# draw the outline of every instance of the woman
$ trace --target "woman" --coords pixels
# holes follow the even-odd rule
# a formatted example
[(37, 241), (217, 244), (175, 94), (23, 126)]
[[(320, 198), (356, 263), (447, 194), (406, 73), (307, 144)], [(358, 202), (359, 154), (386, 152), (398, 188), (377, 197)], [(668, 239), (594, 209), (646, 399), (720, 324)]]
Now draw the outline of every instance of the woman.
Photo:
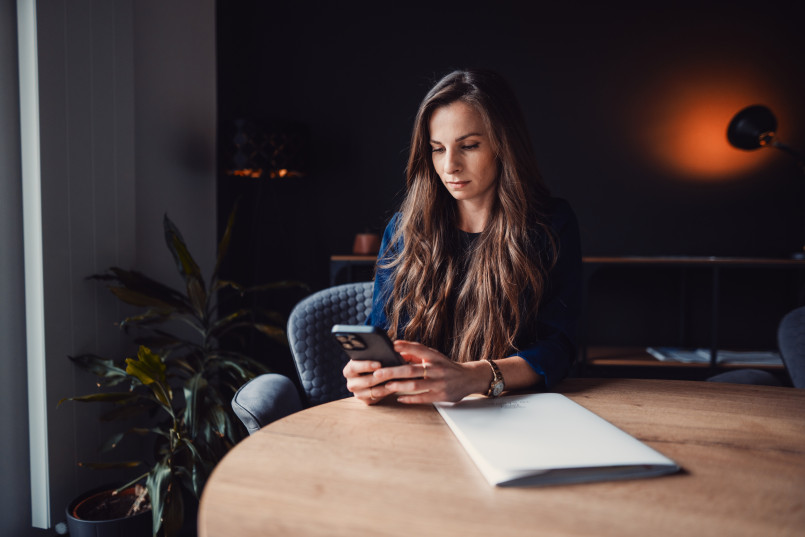
[(471, 70), (451, 72), (436, 84), (425, 97), (416, 116), (407, 168), (407, 196), (385, 230), (377, 266), (372, 311), (367, 323), (385, 328), (407, 365), (383, 368), (376, 362), (350, 360), (343, 370), (349, 391), (369, 405), (393, 395), (402, 403), (457, 401), (474, 392), (495, 397), (505, 390), (543, 386), (550, 388), (567, 375), (575, 353), (573, 339), (580, 301), (581, 263), (577, 221), (566, 202), (551, 197), (540, 176), (524, 120), (512, 91), (499, 75), (491, 71)]

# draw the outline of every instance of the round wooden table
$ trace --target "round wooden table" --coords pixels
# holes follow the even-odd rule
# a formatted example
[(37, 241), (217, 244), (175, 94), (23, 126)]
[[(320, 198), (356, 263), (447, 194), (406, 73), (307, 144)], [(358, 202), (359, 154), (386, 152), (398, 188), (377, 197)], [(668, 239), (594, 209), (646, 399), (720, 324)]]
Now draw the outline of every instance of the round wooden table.
[(369, 407), (352, 398), (310, 408), (267, 426), (236, 446), (215, 469), (203, 493), (199, 514), (200, 537), (299, 536), (485, 536), (495, 535), (608, 536), (780, 536), (805, 534), (805, 390), (703, 382), (620, 379), (569, 379), (556, 390), (676, 461), (684, 470), (677, 474), (656, 478), (533, 488), (498, 488), (489, 486), (433, 406), (386, 404)]

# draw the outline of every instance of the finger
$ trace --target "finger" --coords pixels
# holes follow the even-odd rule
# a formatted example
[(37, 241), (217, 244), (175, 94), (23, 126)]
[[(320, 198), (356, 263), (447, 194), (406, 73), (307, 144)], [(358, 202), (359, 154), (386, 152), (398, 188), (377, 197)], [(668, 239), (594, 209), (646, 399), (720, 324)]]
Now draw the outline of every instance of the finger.
[(375, 371), (372, 376), (379, 382), (384, 382), (393, 379), (420, 378), (423, 376), (423, 367), (418, 364), (411, 364), (407, 365), (382, 368)]
[(395, 381), (391, 381), (384, 384), (384, 390), (391, 394), (392, 393), (396, 393), (400, 395), (404, 394), (422, 393), (429, 391), (430, 387), (428, 382), (421, 380), (413, 380), (401, 381), (397, 380)]
[(424, 393), (408, 395), (399, 395), (396, 400), (400, 403), (405, 404), (421, 404), (437, 402), (440, 399), (436, 397), (430, 392), (424, 392)]
[(375, 404), (380, 400), (375, 397), (372, 397), (368, 390), (364, 390), (353, 395), (362, 402), (367, 405), (371, 405)]
[(406, 361), (417, 363), (426, 362), (431, 363), (438, 362), (442, 360), (449, 362), (450, 361), (443, 353), (419, 343), (402, 340), (395, 340), (394, 345), (395, 351), (399, 353)]
[(396, 340), (393, 342), (394, 350), (399, 353), (405, 353), (411, 357), (418, 358), (434, 350), (420, 343), (411, 341), (401, 340)]
[(438, 384), (430, 389), (423, 391), (414, 391), (402, 390), (398, 392), (396, 400), (401, 403), (408, 404), (421, 404), (439, 402), (456, 402), (462, 398), (449, 395), (444, 384), (438, 385)]
[(446, 393), (436, 390), (429, 390), (425, 391), (418, 391), (398, 393), (396, 399), (397, 402), (404, 404), (428, 404), (441, 401), (447, 401), (448, 399)]
[(419, 364), (428, 361), (425, 357), (419, 354), (415, 354), (405, 351), (397, 351), (400, 356), (407, 362), (415, 364)]
[(347, 378), (370, 373), (381, 368), (380, 362), (369, 360), (349, 360), (343, 370), (343, 375)]
[(382, 385), (376, 385), (356, 393), (356, 397), (357, 397), (367, 404), (374, 404), (385, 398), (392, 393)]
[(371, 387), (377, 386), (383, 383), (383, 379), (377, 378), (370, 374), (363, 374), (357, 376), (347, 377), (347, 389), (354, 393), (360, 391), (369, 389)]

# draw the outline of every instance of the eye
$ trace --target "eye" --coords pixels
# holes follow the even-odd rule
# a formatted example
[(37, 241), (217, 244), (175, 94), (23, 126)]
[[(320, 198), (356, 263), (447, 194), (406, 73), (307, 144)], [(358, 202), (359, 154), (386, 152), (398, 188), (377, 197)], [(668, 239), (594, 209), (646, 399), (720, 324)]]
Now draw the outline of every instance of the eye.
[(431, 147), (432, 153), (439, 153), (444, 151), (444, 148), (442, 147), (433, 147), (433, 146)]
[(473, 150), (478, 148), (480, 144), (477, 142), (475, 143), (470, 145), (466, 145), (462, 146), (462, 149), (467, 150)]

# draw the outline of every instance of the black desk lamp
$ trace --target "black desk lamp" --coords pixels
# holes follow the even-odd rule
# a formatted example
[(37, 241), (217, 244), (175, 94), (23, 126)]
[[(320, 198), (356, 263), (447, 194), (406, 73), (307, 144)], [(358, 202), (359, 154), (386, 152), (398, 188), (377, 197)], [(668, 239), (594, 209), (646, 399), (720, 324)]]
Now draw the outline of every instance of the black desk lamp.
[[(763, 147), (774, 147), (794, 157), (801, 171), (805, 174), (805, 158), (802, 154), (790, 147), (776, 140), (777, 121), (770, 109), (761, 105), (754, 105), (743, 109), (735, 115), (729, 124), (727, 131), (727, 137), (730, 144), (737, 148), (745, 150), (753, 150)], [(805, 245), (801, 251), (795, 253), (791, 256), (798, 259), (805, 259)]]
[(735, 115), (728, 126), (727, 137), (730, 144), (737, 148), (745, 150), (752, 150), (767, 146), (776, 148), (783, 151), (796, 158), (801, 169), (805, 174), (805, 159), (802, 154), (790, 147), (780, 142), (776, 138), (777, 120), (769, 108), (761, 105), (754, 105), (743, 109)]

